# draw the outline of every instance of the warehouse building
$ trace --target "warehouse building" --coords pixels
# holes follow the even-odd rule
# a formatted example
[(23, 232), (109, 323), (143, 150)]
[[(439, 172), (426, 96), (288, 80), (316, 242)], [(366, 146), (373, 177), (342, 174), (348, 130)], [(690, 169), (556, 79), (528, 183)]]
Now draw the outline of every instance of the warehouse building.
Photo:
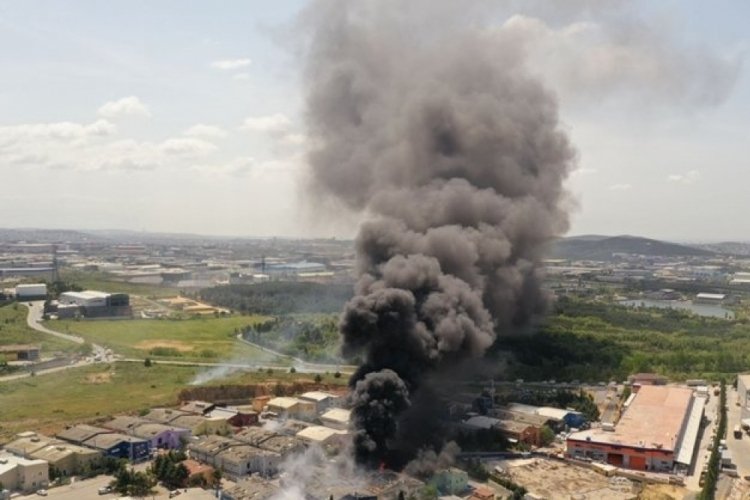
[(10, 455), (0, 455), (0, 482), (4, 488), (12, 491), (17, 490), (28, 493), (46, 487), (49, 483), (49, 466), (47, 462), (42, 460), (32, 460)]
[(17, 300), (21, 301), (34, 300), (43, 300), (47, 298), (47, 286), (43, 283), (38, 283), (36, 284), (20, 284), (15, 287), (15, 293)]
[(691, 389), (671, 386), (655, 386), (643, 385), (638, 391), (616, 426), (612, 429), (599, 428), (573, 433), (567, 439), (566, 456), (579, 459), (589, 459), (619, 467), (656, 472), (671, 472), (679, 465), (679, 461), (691, 460), (697, 436), (694, 413), (702, 413), (703, 397), (696, 403)]
[(314, 403), (316, 408), (316, 412), (320, 414), (333, 407), (338, 406), (340, 399), (338, 396), (330, 393), (319, 391), (310, 391), (299, 396), (300, 400)]
[(280, 419), (284, 419), (291, 418), (300, 420), (311, 421), (315, 419), (316, 415), (316, 403), (311, 401), (307, 401), (292, 397), (276, 397), (267, 402), (266, 411), (273, 413)]
[(333, 429), (343, 430), (347, 430), (350, 425), (351, 412), (349, 410), (341, 408), (333, 408), (321, 415), (320, 420), (322, 424)]
[(128, 294), (120, 293), (109, 293), (98, 291), (89, 290), (78, 292), (64, 292), (60, 294), (57, 307), (57, 315), (61, 318), (65, 318), (78, 316), (89, 317), (107, 317), (128, 316), (132, 315)]
[(40, 354), (40, 347), (35, 345), (19, 344), (12, 344), (10, 345), (0, 346), (0, 361), (35, 361), (39, 360)]

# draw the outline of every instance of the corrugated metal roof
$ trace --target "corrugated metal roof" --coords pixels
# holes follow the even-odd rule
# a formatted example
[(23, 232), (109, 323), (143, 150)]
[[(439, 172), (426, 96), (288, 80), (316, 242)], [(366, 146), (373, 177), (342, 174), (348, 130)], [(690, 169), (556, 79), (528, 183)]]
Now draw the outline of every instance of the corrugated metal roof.
[(688, 418), (688, 422), (686, 426), (679, 447), (675, 462), (689, 466), (691, 462), (697, 439), (704, 410), (706, 399), (699, 397), (694, 397), (691, 410)]

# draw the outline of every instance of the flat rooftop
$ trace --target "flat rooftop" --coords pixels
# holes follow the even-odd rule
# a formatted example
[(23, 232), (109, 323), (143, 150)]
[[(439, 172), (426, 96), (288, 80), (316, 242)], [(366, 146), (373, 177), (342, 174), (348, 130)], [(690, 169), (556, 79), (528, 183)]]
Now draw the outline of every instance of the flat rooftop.
[(617, 446), (675, 451), (679, 444), (680, 432), (688, 415), (693, 391), (687, 388), (664, 386), (642, 386), (631, 404), (623, 414), (614, 431), (605, 431), (601, 429), (592, 429), (571, 434), (568, 439), (576, 441), (586, 441)]

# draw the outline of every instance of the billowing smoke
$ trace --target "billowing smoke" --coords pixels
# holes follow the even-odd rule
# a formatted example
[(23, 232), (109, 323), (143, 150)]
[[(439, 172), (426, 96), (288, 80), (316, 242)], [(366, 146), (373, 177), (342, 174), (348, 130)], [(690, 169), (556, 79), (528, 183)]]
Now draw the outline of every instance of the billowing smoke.
[(541, 287), (540, 262), (544, 246), (567, 229), (563, 183), (576, 157), (559, 125), (556, 101), (540, 84), (524, 72), (521, 55), (514, 45), (499, 45), (491, 29), (485, 29), (488, 2), (365, 0), (325, 0), (313, 3), (305, 15), (311, 34), (307, 63), (307, 116), (312, 149), (309, 157), (314, 191), (352, 210), (364, 211), (368, 216), (357, 237), (360, 278), (340, 321), (344, 354), (363, 363), (352, 379), (356, 458), (360, 464), (375, 465), (388, 460), (391, 449), (408, 450), (413, 457), (423, 443), (417, 433), (402, 431), (408, 420), (428, 429), (435, 413), (422, 411), (432, 376), (446, 379), (449, 371), (472, 358), (481, 358), (499, 334), (522, 328), (546, 309), (547, 298)]

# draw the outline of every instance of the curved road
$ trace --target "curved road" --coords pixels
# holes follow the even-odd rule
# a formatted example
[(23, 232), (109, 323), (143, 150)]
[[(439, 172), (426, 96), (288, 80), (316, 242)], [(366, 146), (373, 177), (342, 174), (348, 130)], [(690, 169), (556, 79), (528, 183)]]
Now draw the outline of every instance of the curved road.
[[(352, 374), (357, 367), (348, 365), (310, 363), (298, 358), (287, 355), (245, 340), (238, 336), (240, 341), (280, 358), (292, 360), (295, 370), (301, 373), (322, 373), (336, 371), (346, 374)], [(63, 366), (37, 371), (34, 375), (42, 375), (67, 369), (85, 366), (99, 362), (121, 361), (126, 362), (144, 362), (143, 358), (124, 358), (114, 354), (106, 348), (97, 344), (92, 344), (93, 354), (84, 360)], [(27, 325), (34, 330), (71, 342), (81, 345), (85, 343), (85, 339), (79, 336), (64, 333), (49, 329), (40, 323), (43, 315), (44, 301), (23, 302), (29, 310), (27, 318)], [(231, 371), (244, 370), (270, 369), (283, 371), (288, 370), (290, 366), (251, 364), (198, 362), (170, 360), (155, 360), (154, 363), (184, 366), (193, 366), (211, 368), (224, 368)], [(28, 372), (0, 377), (0, 382), (28, 377), (32, 374)]]

